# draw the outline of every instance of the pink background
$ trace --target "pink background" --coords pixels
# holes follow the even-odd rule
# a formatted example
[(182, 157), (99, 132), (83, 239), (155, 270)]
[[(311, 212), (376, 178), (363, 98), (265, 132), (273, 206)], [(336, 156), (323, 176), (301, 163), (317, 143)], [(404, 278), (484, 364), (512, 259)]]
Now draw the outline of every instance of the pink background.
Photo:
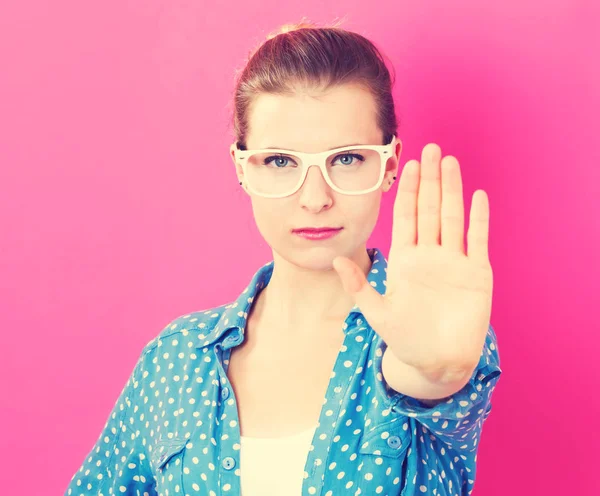
[[(486, 423), (480, 447), (475, 495), (585, 495), (597, 488), (598, 394), (599, 221), (600, 201), (598, 10), (590, 1), (470, 1), (384, 2), (306, 0), (288, 5), (279, 1), (209, 3), (107, 0), (101, 2), (31, 1), (3, 2), (0, 18), (0, 303), (3, 353), (0, 362), (2, 433), (0, 484), (3, 494), (61, 494), (91, 448), (144, 345), (174, 317), (234, 300), (271, 252), (254, 224), (249, 200), (239, 188), (227, 150), (233, 138), (229, 123), (234, 71), (269, 31), (305, 16), (321, 24), (345, 16), (345, 26), (370, 38), (389, 56), (398, 72), (395, 94), (404, 149), (401, 165), (419, 156), (423, 145), (434, 141), (461, 161), (467, 213), (476, 188), (488, 192), (491, 207), (490, 252), (495, 278), (492, 324), (497, 332), (503, 375), (493, 397), (493, 412)], [(384, 198), (379, 223), (368, 246), (380, 247), (388, 257), (395, 190)]]

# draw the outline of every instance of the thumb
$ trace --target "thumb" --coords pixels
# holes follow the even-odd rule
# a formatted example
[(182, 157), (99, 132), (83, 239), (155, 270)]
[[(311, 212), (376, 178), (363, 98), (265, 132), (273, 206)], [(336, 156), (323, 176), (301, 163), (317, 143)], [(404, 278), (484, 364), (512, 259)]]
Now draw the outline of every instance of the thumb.
[(367, 282), (363, 272), (357, 264), (348, 258), (339, 256), (333, 260), (333, 266), (340, 277), (345, 291), (352, 295), (360, 290), (363, 285)]
[(333, 261), (333, 266), (339, 275), (346, 292), (353, 296), (356, 303), (359, 307), (364, 316), (372, 327), (381, 326), (380, 320), (385, 313), (384, 297), (375, 290), (368, 281), (361, 268), (354, 262), (346, 257), (338, 256)]

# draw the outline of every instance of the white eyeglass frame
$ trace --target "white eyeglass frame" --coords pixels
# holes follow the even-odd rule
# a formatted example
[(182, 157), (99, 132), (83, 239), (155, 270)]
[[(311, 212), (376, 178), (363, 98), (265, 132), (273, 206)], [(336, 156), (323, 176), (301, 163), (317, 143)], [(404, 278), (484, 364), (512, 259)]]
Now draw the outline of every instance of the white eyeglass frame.
[[(248, 158), (251, 154), (258, 153), (280, 154), (296, 156), (301, 159), (303, 169), (301, 178), (296, 189), (290, 193), (282, 194), (264, 194), (254, 190), (247, 181), (247, 186), (250, 191), (256, 195), (267, 198), (282, 198), (295, 194), (301, 187), (304, 183), (310, 166), (318, 166), (328, 185), (335, 191), (342, 194), (351, 195), (357, 195), (366, 194), (376, 190), (381, 186), (385, 174), (387, 161), (393, 155), (396, 144), (402, 142), (394, 134), (391, 143), (384, 145), (360, 145), (348, 146), (322, 152), (312, 153), (300, 152), (282, 149), (266, 149), (240, 150), (237, 146), (237, 142), (233, 143), (232, 147), (234, 151), (235, 159), (241, 166), (245, 177)], [(326, 170), (326, 160), (329, 156), (343, 152), (357, 149), (367, 149), (379, 152), (381, 160), (381, 169), (378, 181), (376, 185), (370, 188), (364, 190), (353, 192), (344, 191), (332, 183)]]

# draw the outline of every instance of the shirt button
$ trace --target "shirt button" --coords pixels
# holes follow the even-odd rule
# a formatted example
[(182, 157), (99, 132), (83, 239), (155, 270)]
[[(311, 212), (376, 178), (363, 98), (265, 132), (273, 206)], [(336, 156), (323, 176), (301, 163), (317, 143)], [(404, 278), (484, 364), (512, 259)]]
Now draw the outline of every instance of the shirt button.
[(223, 400), (226, 400), (229, 396), (229, 394), (230, 392), (228, 387), (224, 387), (221, 392), (221, 396)]
[(227, 457), (223, 460), (222, 464), (225, 469), (230, 470), (234, 468), (236, 463), (235, 464), (235, 460), (231, 457)]
[(399, 437), (397, 436), (390, 436), (387, 441), (389, 447), (396, 449), (400, 447), (401, 445), (401, 441)]

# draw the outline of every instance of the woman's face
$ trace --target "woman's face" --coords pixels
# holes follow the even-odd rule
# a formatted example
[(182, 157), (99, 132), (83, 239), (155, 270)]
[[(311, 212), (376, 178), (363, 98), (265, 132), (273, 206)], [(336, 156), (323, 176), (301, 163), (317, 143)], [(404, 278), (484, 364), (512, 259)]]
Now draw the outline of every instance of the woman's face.
[[(347, 195), (334, 191), (326, 182), (319, 168), (311, 166), (302, 187), (295, 193), (285, 198), (265, 198), (249, 193), (257, 226), (264, 239), (278, 255), (298, 266), (319, 270), (331, 269), (333, 259), (340, 255), (356, 260), (358, 254), (363, 250), (377, 222), (382, 194), (390, 188), (397, 170), (402, 145), (398, 143), (392, 157), (388, 159), (383, 183), (378, 190), (363, 195)], [(314, 90), (309, 93), (299, 89), (293, 96), (260, 94), (250, 108), (248, 137), (246, 145), (248, 150), (273, 147), (311, 153), (357, 144), (382, 145), (383, 134), (376, 124), (376, 111), (374, 99), (369, 92), (357, 86), (336, 86), (325, 93)], [(323, 226), (344, 228), (336, 235), (326, 240), (308, 240), (293, 233), (293, 229)], [(232, 146), (231, 154), (239, 180), (246, 190), (246, 183), (241, 166), (235, 162)]]

